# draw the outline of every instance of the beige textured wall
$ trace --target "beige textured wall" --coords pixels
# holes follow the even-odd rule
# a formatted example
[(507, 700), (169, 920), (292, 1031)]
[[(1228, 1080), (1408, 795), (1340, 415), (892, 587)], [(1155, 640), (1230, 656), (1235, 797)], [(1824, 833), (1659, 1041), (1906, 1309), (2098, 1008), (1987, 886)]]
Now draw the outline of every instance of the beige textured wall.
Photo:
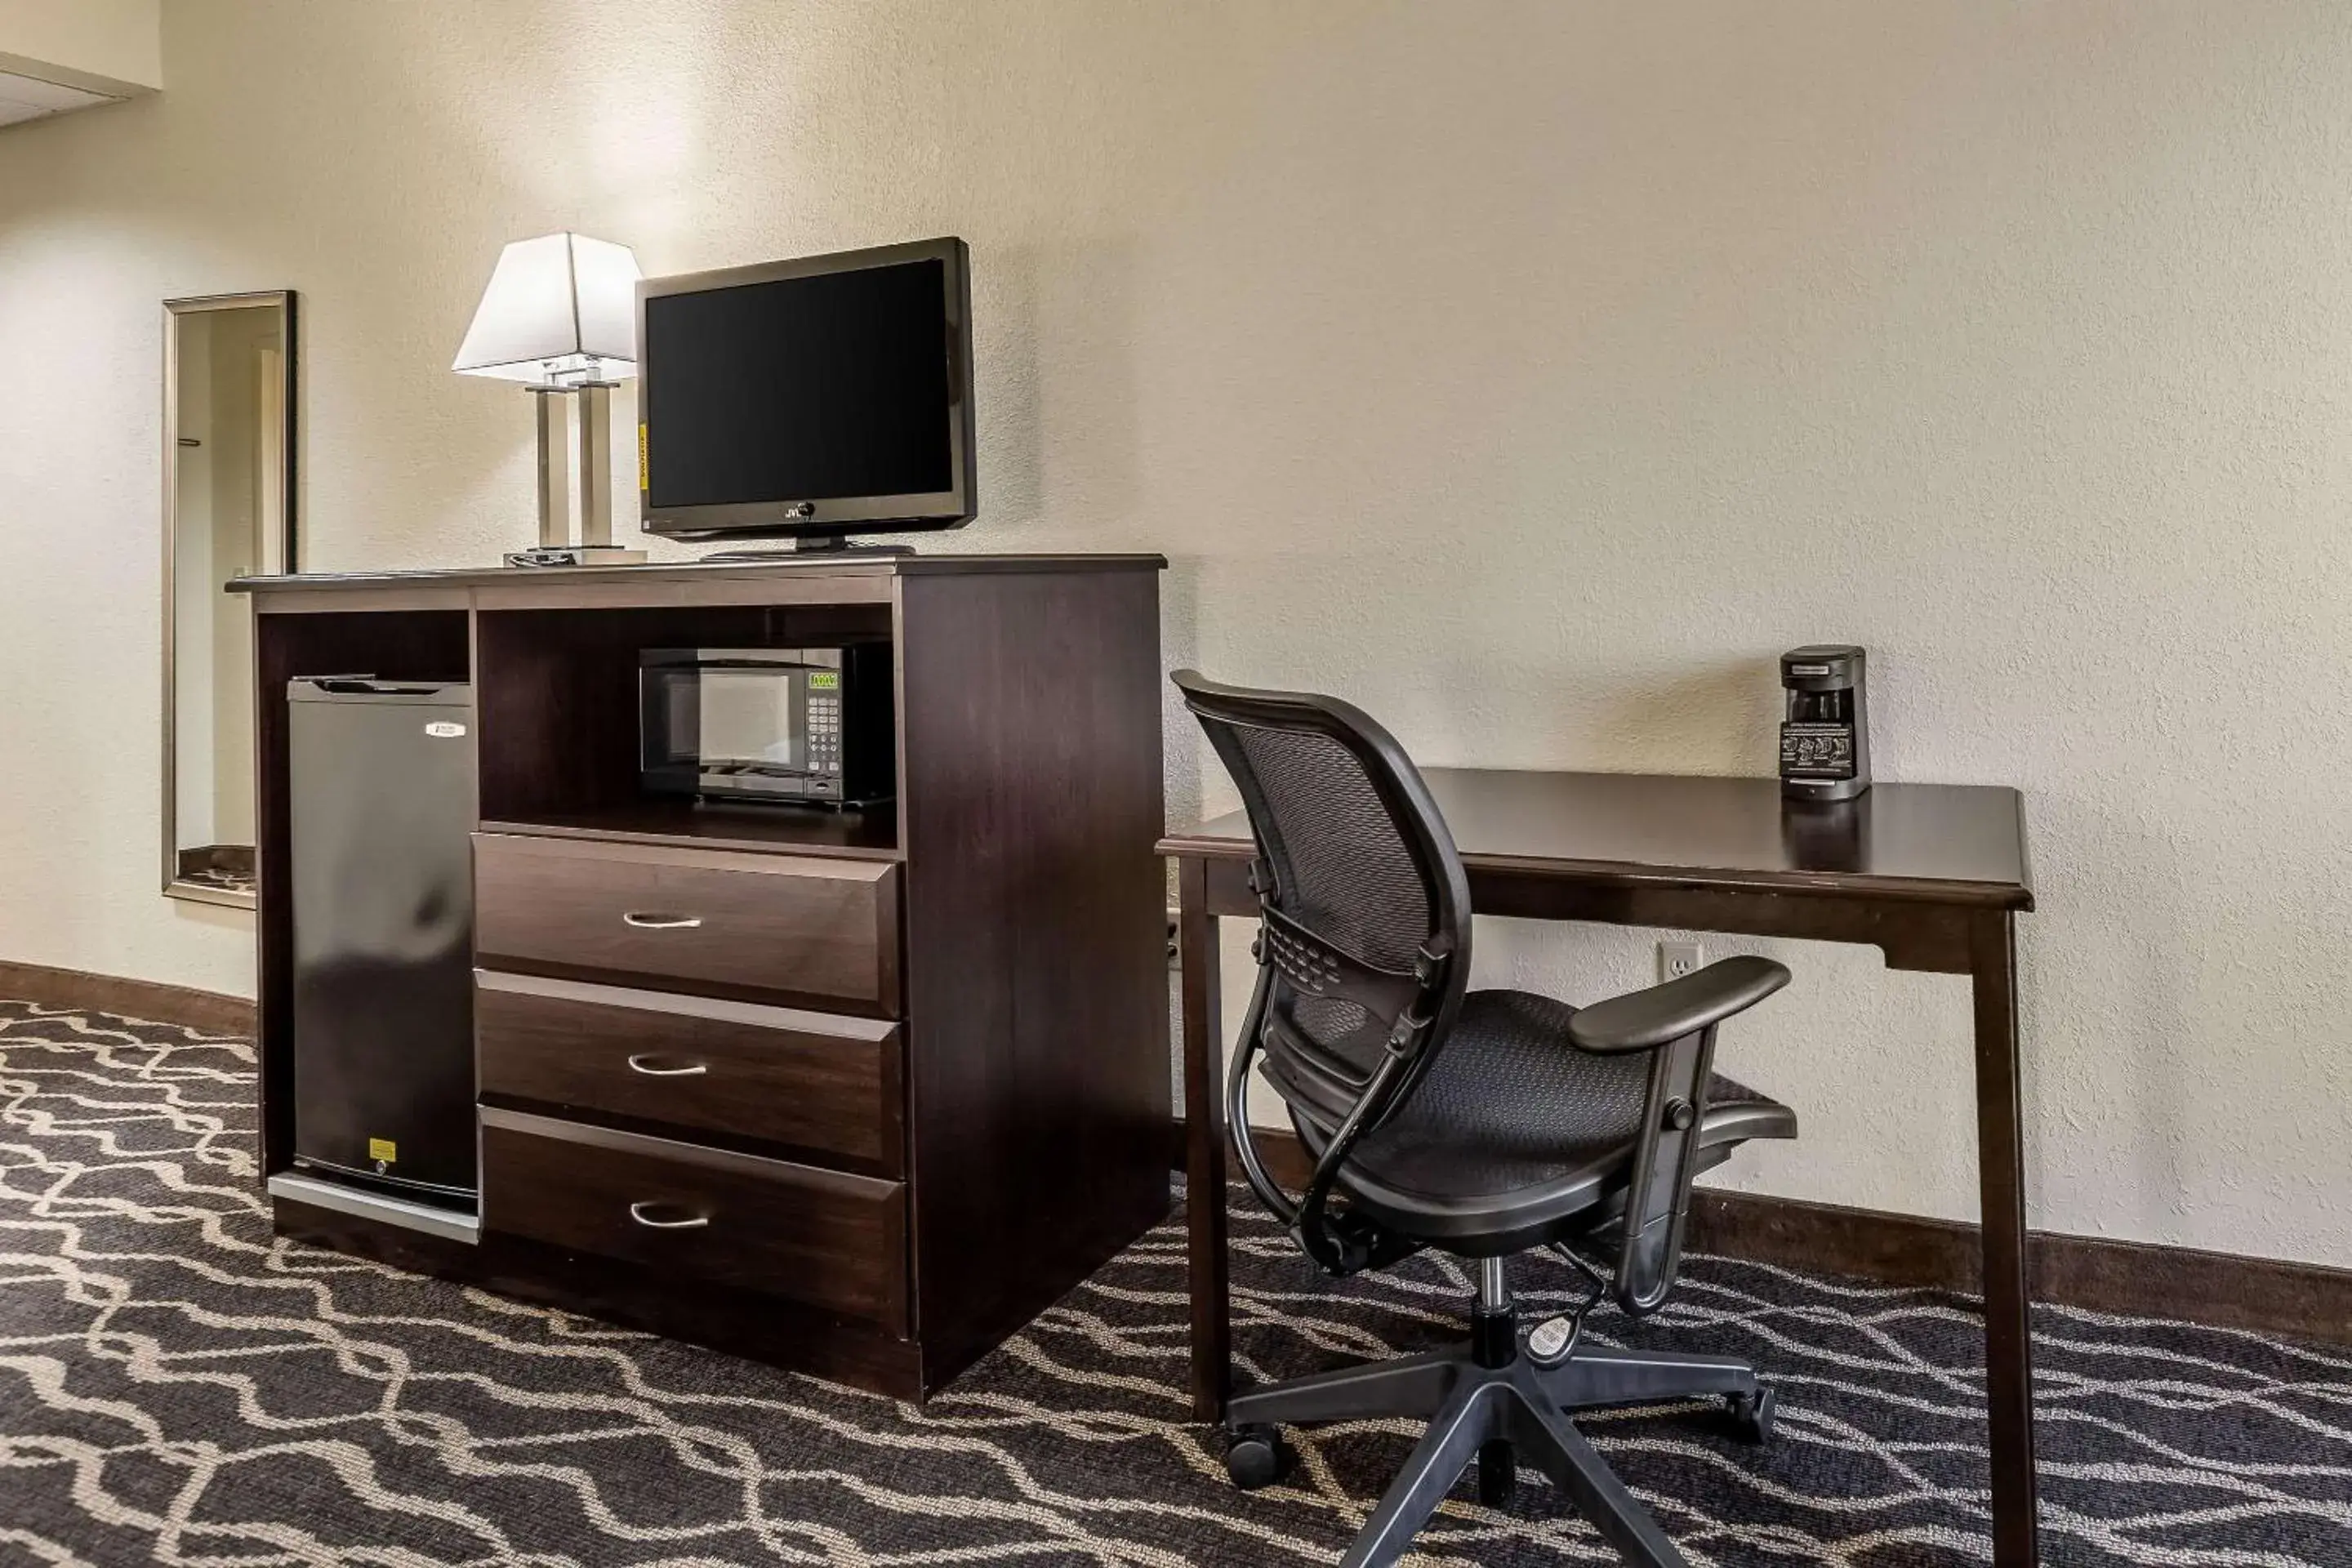
[[(1426, 762), (1762, 772), (1769, 760), (1775, 652), (1822, 637), (1869, 644), (1883, 776), (2015, 783), (2030, 795), (2042, 903), (2023, 943), (2036, 1221), (2066, 1228), (2352, 1263), (2352, 1147), (2320, 1109), (2348, 1105), (2352, 560), (2352, 9), (2335, 0), (1907, 0), (1328, 3), (308, 4), (167, 4), (163, 96), (0, 135), (0, 343), (37, 373), (0, 377), (0, 630), (11, 804), (0, 816), (0, 953), (221, 987), (247, 984), (244, 931), (152, 893), (157, 300), (209, 289), (294, 286), (305, 293), (308, 558), (318, 567), (479, 563), (530, 535), (530, 416), (519, 393), (446, 370), (500, 242), (564, 226), (631, 243), (655, 273), (955, 231), (975, 254), (984, 519), (951, 548), (1164, 549), (1169, 662), (1342, 691), (1382, 715)], [(1873, 952), (1786, 946), (1799, 983), (1726, 1043), (1728, 1066), (1798, 1104), (1808, 1135), (1732, 1173), (1780, 1191), (1958, 1215), (1973, 1212), (1964, 990), (1952, 979), (1885, 974)], [(1487, 925), (1480, 970), (1586, 995), (1647, 977), (1650, 935)], [(1202, 751), (1171, 712), (1172, 810), (1202, 799)]]

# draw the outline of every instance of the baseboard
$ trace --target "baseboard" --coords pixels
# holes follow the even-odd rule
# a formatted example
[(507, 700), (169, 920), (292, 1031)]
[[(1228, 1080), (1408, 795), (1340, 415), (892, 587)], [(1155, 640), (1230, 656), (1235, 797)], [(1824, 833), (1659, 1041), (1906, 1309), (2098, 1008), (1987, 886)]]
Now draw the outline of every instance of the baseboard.
[[(2306, 1263), (2057, 1233), (2033, 1232), (2029, 1238), (2029, 1282), (2034, 1300), (2104, 1312), (2160, 1318), (2352, 1344), (2352, 1270)], [(1694, 1251), (1896, 1285), (1975, 1293), (1980, 1282), (1978, 1227), (1972, 1224), (1704, 1188), (1696, 1196), (1686, 1244)], [(1260, 1128), (1255, 1140), (1272, 1176), (1294, 1192), (1304, 1186), (1312, 1164), (1294, 1133)], [(1181, 1168), (1181, 1122), (1175, 1142)]]
[(177, 1025), (208, 1034), (252, 1036), (257, 1022), (252, 1001), (219, 994), (146, 981), (0, 960), (0, 999), (29, 1002), (45, 1007), (110, 1013), (123, 1016)]

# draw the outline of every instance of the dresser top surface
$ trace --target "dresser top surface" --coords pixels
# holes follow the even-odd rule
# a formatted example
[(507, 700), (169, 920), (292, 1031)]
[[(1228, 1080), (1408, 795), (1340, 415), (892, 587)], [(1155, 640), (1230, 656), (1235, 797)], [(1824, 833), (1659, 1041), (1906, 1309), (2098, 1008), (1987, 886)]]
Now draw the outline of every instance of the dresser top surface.
[(277, 593), (416, 588), (464, 589), (468, 587), (646, 583), (690, 584), (699, 582), (754, 580), (803, 583), (814, 578), (885, 579), (920, 576), (1164, 570), (1166, 557), (1148, 552), (997, 554), (943, 552), (936, 554), (865, 555), (849, 554), (723, 562), (654, 563), (579, 567), (467, 567), (401, 571), (302, 574), (238, 577), (226, 584), (229, 591), (265, 596)]

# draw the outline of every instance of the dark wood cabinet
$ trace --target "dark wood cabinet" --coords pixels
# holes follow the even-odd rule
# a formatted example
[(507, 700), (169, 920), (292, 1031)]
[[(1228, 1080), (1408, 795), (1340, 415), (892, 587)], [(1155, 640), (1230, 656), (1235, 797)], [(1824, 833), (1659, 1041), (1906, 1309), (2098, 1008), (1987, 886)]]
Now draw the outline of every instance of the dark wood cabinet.
[[(1164, 951), (1158, 557), (915, 557), (256, 580), (260, 749), (262, 1159), (278, 1232), (915, 1398), (939, 1387), (1167, 1214), (1170, 1100)], [(292, 1142), (286, 680), (355, 671), (472, 684), (479, 754), (480, 820), (475, 838), (476, 1046), (483, 1192), (473, 1240), (391, 1221), (289, 1184)], [(636, 779), (636, 651), (648, 647), (801, 647), (887, 638), (895, 660), (898, 799), (884, 810), (711, 809), (646, 795)]]

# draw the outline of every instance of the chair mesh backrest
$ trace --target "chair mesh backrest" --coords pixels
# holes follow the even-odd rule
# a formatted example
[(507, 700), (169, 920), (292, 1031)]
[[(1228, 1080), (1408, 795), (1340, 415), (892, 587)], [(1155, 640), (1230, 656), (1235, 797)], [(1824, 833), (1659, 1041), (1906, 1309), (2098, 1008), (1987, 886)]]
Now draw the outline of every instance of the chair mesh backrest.
[[(1241, 791), (1264, 861), (1273, 873), (1272, 905), (1319, 942), (1370, 969), (1411, 976), (1424, 948), (1451, 951), (1457, 972), (1467, 967), (1466, 895), (1451, 838), (1410, 761), (1381, 727), (1346, 705), (1325, 698), (1214, 687), (1185, 672), (1177, 680)], [(1328, 1129), (1351, 1109), (1381, 1060), (1396, 1020), (1354, 1000), (1311, 992), (1281, 969), (1274, 969), (1261, 1037), (1267, 1079), (1290, 1105)]]
[(1342, 950), (1376, 967), (1406, 971), (1435, 929), (1432, 898), (1402, 833), (1360, 759), (1333, 738), (1309, 731), (1233, 727), (1234, 742), (1257, 783), (1271, 836), (1260, 829), (1260, 841), (1274, 867), (1286, 911)]

